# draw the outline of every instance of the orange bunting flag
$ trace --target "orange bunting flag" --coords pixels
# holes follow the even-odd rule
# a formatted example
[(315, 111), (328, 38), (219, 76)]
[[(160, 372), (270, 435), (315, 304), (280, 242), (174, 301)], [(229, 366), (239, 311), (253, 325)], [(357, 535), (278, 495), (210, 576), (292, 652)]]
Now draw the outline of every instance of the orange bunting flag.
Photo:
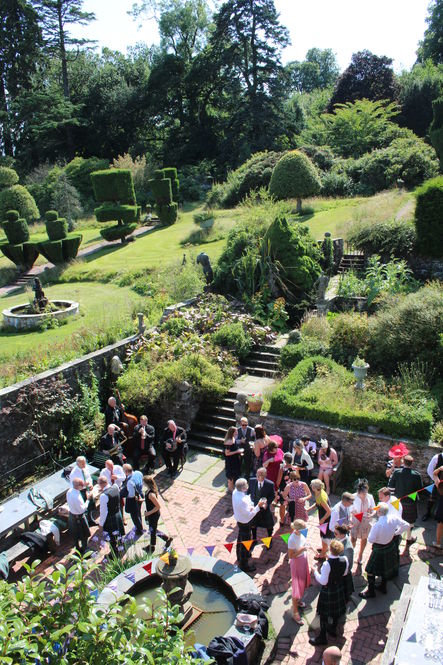
[(266, 537), (261, 539), (262, 541), (268, 549), (269, 549), (272, 538), (272, 536), (270, 537)]
[(247, 549), (248, 553), (250, 549), (254, 541), (255, 540), (250, 540), (246, 541), (241, 541), (244, 546)]
[(159, 557), (162, 561), (164, 561), (168, 566), (169, 564), (169, 553), (167, 552), (165, 553)]
[(362, 522), (362, 519), (364, 514), (362, 511), (361, 513), (355, 514), (354, 515), (355, 518), (360, 522)]
[(230, 553), (231, 553), (234, 545), (234, 543), (225, 543), (224, 546), (228, 551)]
[(400, 504), (400, 500), (398, 499), (396, 500), (391, 502), (391, 505), (397, 510), (399, 510)]
[(374, 506), (373, 510), (375, 511), (379, 509), (380, 506), (378, 505), (376, 506)]
[(408, 494), (408, 498), (410, 498), (414, 501), (416, 500), (417, 496), (417, 492), (414, 492), (409, 495)]

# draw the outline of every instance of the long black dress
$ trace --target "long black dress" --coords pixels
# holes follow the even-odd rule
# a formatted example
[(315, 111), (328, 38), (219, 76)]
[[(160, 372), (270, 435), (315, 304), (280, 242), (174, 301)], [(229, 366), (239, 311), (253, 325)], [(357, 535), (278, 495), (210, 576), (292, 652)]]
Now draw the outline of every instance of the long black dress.
[(241, 454), (230, 455), (226, 455), (226, 451), (234, 452), (240, 449), (240, 447), (236, 441), (230, 445), (225, 445), (224, 449), (225, 459), (225, 466), (226, 478), (235, 482), (240, 477), (241, 473)]

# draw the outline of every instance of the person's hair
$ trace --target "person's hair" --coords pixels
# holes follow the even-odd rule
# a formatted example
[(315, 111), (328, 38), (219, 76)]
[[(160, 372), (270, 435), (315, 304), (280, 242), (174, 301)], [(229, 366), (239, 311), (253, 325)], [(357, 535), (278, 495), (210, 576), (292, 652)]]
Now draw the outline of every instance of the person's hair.
[(365, 491), (369, 491), (369, 483), (367, 479), (365, 478), (360, 478), (356, 481), (355, 485), (355, 489), (357, 493), (359, 493)]
[(267, 475), (267, 471), (265, 467), (261, 467), (259, 468), (258, 468), (256, 473), (257, 473), (258, 476), (258, 473), (264, 474), (265, 478)]
[(378, 512), (379, 516), (383, 516), (388, 514), (389, 510), (389, 506), (386, 504), (380, 504), (378, 508)]
[[(80, 478), (74, 478), (72, 482), (73, 487), (76, 489), (79, 487), (83, 487), (84, 485), (84, 480)], [(107, 480), (106, 481), (107, 483)]]
[(328, 646), (323, 652), (323, 660), (326, 665), (340, 665), (342, 655), (340, 649), (336, 646)]
[(228, 439), (232, 439), (236, 431), (236, 427), (232, 426), (230, 427), (229, 427), (225, 436), (224, 440), (225, 444)]
[(391, 493), (388, 487), (381, 487), (383, 488), (379, 489), (379, 494), (381, 493), (383, 495), (390, 495)]
[(97, 482), (100, 484), (108, 484), (108, 480), (106, 476), (102, 475), (100, 475)]
[(288, 452), (285, 453), (283, 458), (285, 462), (293, 462), (293, 457), (292, 453)]
[(109, 465), (109, 464), (113, 466), (111, 467), (114, 467), (114, 463), (112, 459), (111, 460), (110, 458), (105, 460), (105, 466)]
[(293, 446), (300, 449), (304, 449), (302, 448), (304, 447), (302, 441), (299, 439), (297, 439), (293, 441)]
[(157, 485), (155, 481), (154, 476), (150, 475), (146, 475), (144, 476), (143, 477), (143, 481), (144, 483), (150, 491), (154, 492), (154, 493), (157, 497), (159, 493)]
[(82, 461), (86, 462), (86, 457), (84, 456), (79, 456), (76, 458), (76, 462), (78, 465), (78, 462), (84, 462)]
[(269, 451), (271, 452), (275, 450), (278, 450), (278, 446), (276, 442), (274, 441), (270, 441), (267, 447), (269, 453)]
[(242, 491), (248, 488), (248, 483), (246, 479), (244, 478), (240, 478), (236, 480), (235, 485), (235, 489), (239, 491)]
[(344, 549), (344, 546), (342, 542), (336, 539), (333, 539), (330, 543), (329, 547), (330, 551), (333, 555), (338, 556), (343, 553)]
[(148, 417), (145, 415), (141, 415), (140, 418), (140, 422), (142, 419), (146, 419), (146, 421), (148, 421)]
[(404, 465), (407, 467), (411, 467), (413, 463), (414, 460), (412, 456), (410, 455), (406, 455), (404, 458)]
[(341, 500), (343, 501), (343, 500), (351, 502), (355, 501), (354, 500), (354, 495), (349, 492), (343, 492), (341, 496)]
[(244, 423), (248, 424), (248, 420), (244, 415), (242, 418), (241, 416), (240, 423), (246, 422)]
[(133, 470), (132, 466), (129, 464), (124, 464), (123, 467), (122, 467), (125, 472), (132, 472)]
[(110, 396), (108, 399), (108, 403), (109, 407), (111, 405), (110, 403), (112, 400), (116, 402), (116, 398), (114, 396)]
[(170, 426), (168, 425), (173, 424), (175, 428), (176, 426), (175, 421), (171, 419), (169, 421), (168, 419), (167, 425)]
[(319, 479), (318, 478), (311, 481), (311, 489), (319, 491), (324, 490), (325, 486), (323, 482)]
[(309, 437), (305, 435), (300, 436), (300, 438), (301, 442), (309, 441)]
[(336, 531), (342, 535), (346, 536), (347, 535), (349, 534), (349, 529), (347, 526), (343, 525), (336, 525), (335, 527), (335, 531)]
[(290, 472), (289, 477), (291, 481), (298, 480), (300, 479), (300, 474), (298, 469), (294, 469), (294, 470)]
[(299, 531), (305, 529), (307, 525), (306, 526), (306, 522), (301, 519), (296, 519), (291, 525), (291, 529)]
[(110, 423), (107, 428), (107, 431), (110, 432), (110, 431), (114, 432), (116, 428), (115, 424), (111, 423)]
[(265, 439), (263, 438), (266, 436), (266, 432), (263, 426), (261, 425), (256, 425), (255, 427), (256, 437)]

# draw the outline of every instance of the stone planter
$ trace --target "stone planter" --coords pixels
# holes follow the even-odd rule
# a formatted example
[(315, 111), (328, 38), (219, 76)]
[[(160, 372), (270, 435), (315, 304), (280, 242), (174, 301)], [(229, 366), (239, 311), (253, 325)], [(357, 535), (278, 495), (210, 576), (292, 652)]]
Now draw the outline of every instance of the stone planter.
[(248, 407), (248, 411), (252, 413), (260, 413), (262, 405), (263, 405), (263, 401), (262, 399), (258, 400), (249, 400), (248, 398), (247, 403)]
[(354, 372), (355, 377), (357, 381), (355, 387), (358, 389), (363, 389), (364, 387), (364, 379), (366, 378), (369, 365), (367, 362), (364, 366), (360, 366), (352, 365), (352, 368)]
[(45, 318), (52, 317), (61, 320), (77, 315), (79, 311), (79, 303), (74, 301), (64, 300), (51, 300), (50, 303), (59, 308), (54, 311), (35, 314), (24, 312), (29, 305), (25, 303), (2, 311), (5, 325), (19, 329), (31, 329), (37, 327)]

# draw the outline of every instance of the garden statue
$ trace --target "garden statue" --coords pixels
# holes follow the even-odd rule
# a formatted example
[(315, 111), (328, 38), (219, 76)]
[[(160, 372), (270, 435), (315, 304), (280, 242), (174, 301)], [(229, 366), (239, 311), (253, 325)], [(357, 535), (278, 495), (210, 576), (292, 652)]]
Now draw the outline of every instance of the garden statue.
[(123, 365), (118, 355), (114, 355), (111, 359), (110, 364), (110, 368), (111, 372), (114, 377), (118, 377), (121, 373), (123, 370)]
[(214, 275), (213, 274), (213, 270), (210, 261), (209, 257), (206, 253), (202, 252), (197, 257), (196, 262), (201, 265), (206, 279), (206, 283), (209, 285), (213, 280)]
[(32, 289), (33, 289), (35, 295), (33, 303), (35, 308), (39, 311), (44, 311), (48, 304), (48, 299), (45, 295), (40, 281), (37, 276), (34, 280)]
[(141, 337), (143, 335), (146, 328), (145, 324), (144, 323), (144, 313), (140, 312), (138, 314), (137, 312), (138, 322), (138, 333)]
[(325, 273), (321, 273), (317, 280), (316, 279), (315, 285), (317, 289), (317, 302), (324, 302), (327, 288), (329, 283), (329, 278)]

